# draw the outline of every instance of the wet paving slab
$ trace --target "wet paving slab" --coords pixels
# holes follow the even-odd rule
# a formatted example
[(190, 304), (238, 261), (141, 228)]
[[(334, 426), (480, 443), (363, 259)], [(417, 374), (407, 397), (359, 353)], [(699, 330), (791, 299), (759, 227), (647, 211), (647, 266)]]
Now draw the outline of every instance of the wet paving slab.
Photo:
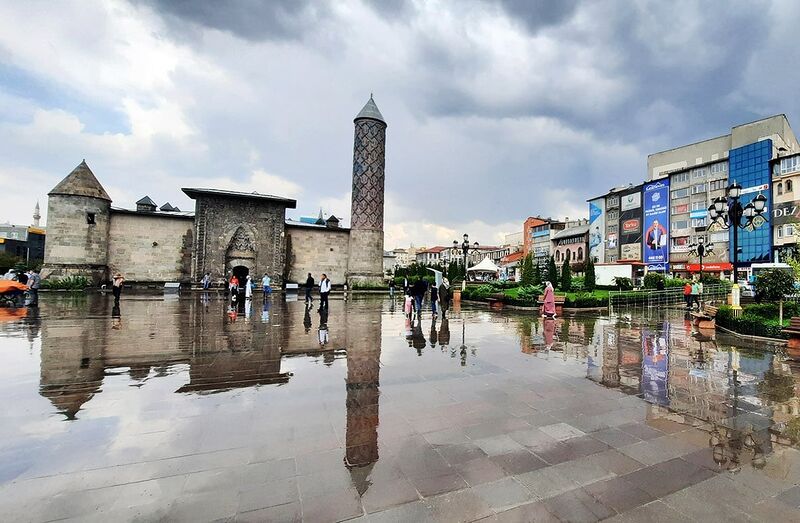
[(378, 296), (332, 301), (327, 313), (275, 296), (233, 309), (217, 295), (156, 296), (128, 294), (116, 308), (105, 296), (46, 294), (39, 308), (0, 317), (0, 395), (6, 402), (0, 417), (0, 515), (12, 521), (239, 521), (593, 521), (800, 520), (800, 453), (788, 437), (800, 421), (800, 369), (782, 356), (779, 347), (748, 344), (728, 335), (695, 331), (682, 313), (659, 310), (588, 314), (545, 321), (523, 311), (493, 311), (477, 306), (456, 307), (444, 318), (406, 319), (397, 304)]

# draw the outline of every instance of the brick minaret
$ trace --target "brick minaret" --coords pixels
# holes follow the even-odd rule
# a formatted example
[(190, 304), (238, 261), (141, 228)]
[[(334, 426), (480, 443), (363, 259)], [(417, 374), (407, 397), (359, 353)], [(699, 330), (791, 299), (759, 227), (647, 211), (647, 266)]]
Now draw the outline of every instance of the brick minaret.
[(382, 283), (383, 274), (385, 151), (386, 124), (371, 95), (369, 100), (354, 120), (355, 127), (350, 238), (349, 242), (348, 282), (351, 286), (355, 283)]

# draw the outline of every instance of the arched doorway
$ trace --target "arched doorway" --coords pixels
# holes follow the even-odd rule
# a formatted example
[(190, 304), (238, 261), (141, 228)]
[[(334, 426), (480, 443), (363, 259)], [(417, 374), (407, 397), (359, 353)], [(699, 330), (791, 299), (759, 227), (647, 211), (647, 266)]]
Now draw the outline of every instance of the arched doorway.
[(226, 273), (236, 275), (240, 282), (244, 283), (248, 275), (254, 270), (256, 257), (255, 242), (252, 232), (247, 229), (243, 226), (239, 226), (233, 234), (229, 243), (226, 253)]
[(234, 267), (233, 266), (232, 271), (233, 275), (236, 276), (239, 282), (245, 282), (250, 270), (249, 268), (243, 265), (238, 265)]

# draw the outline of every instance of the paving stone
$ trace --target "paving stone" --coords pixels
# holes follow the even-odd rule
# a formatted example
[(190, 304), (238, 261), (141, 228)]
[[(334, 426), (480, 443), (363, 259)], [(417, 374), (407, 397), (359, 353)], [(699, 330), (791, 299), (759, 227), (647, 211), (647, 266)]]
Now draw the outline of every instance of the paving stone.
[(543, 502), (548, 511), (561, 521), (598, 521), (607, 518), (616, 514), (615, 511), (594, 498), (582, 489), (576, 489), (545, 500)]
[(502, 511), (524, 503), (536, 500), (537, 497), (511, 477), (509, 477), (490, 483), (485, 483), (472, 488), (471, 490), (477, 494), (495, 511)]
[(473, 486), (493, 481), (509, 476), (509, 473), (505, 471), (502, 467), (488, 458), (480, 458), (459, 464), (455, 465), (454, 468), (459, 474), (469, 485)]
[(574, 490), (579, 485), (564, 475), (562, 470), (552, 466), (548, 467), (515, 476), (518, 482), (525, 486), (529, 490), (541, 499), (552, 497), (567, 491)]
[(539, 430), (559, 441), (564, 441), (573, 438), (586, 435), (584, 432), (566, 423), (556, 423), (556, 424), (541, 426)]
[(507, 435), (501, 435), (488, 438), (478, 439), (473, 442), (479, 448), (488, 456), (494, 456), (522, 450), (525, 448)]
[(513, 452), (490, 457), (488, 458), (497, 464), (510, 475), (520, 474), (544, 467), (548, 465), (542, 460), (525, 450), (521, 450)]

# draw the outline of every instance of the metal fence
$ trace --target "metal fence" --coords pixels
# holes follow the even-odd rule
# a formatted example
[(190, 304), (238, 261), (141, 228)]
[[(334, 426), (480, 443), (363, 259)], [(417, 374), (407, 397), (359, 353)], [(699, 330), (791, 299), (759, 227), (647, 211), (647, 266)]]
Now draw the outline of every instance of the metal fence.
[[(609, 307), (655, 307), (683, 305), (685, 301), (682, 287), (675, 287), (662, 290), (646, 289), (623, 291), (609, 291)], [(710, 302), (724, 303), (730, 290), (724, 285), (704, 285), (701, 301)]]

